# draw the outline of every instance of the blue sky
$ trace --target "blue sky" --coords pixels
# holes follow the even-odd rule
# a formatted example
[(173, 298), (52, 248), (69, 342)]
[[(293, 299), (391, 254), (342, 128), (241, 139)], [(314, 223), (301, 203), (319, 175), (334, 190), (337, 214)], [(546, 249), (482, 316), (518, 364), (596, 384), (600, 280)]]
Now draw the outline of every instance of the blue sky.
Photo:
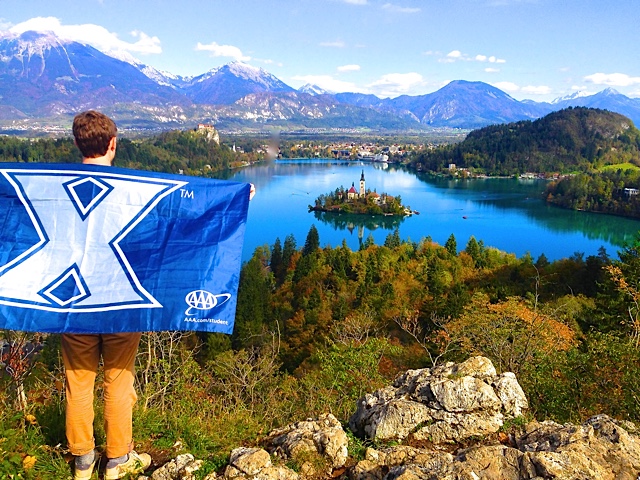
[(611, 87), (626, 95), (640, 98), (640, 1), (634, 0), (451, 0), (217, 0), (182, 2), (169, 0), (0, 0), (0, 30), (18, 32), (29, 29), (52, 30), (61, 36), (91, 44), (104, 51), (123, 51), (158, 69), (181, 75), (197, 75), (237, 59), (267, 70), (294, 88), (310, 82), (329, 90), (372, 93), (382, 97), (429, 94), (453, 80), (481, 81), (494, 85), (520, 100), (548, 101), (580, 90), (592, 93)]

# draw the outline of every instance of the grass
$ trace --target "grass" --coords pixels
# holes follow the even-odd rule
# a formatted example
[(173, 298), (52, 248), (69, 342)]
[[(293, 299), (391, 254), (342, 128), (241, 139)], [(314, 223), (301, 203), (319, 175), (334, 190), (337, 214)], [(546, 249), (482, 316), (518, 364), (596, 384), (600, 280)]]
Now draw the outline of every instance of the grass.
[(518, 432), (524, 429), (527, 424), (534, 419), (530, 412), (527, 412), (526, 414), (511, 418), (505, 420), (502, 426), (499, 431), (504, 432)]
[(636, 165), (629, 162), (624, 163), (611, 165), (606, 165), (598, 169), (602, 172), (607, 171), (615, 171), (620, 170), (624, 171), (631, 170), (640, 170), (640, 167)]
[[(151, 453), (155, 465), (161, 465), (180, 454), (188, 452), (205, 462), (201, 471), (209, 473), (227, 464), (231, 450), (241, 445), (256, 442), (264, 427), (259, 416), (243, 409), (231, 410), (221, 410), (219, 401), (199, 401), (194, 403), (186, 394), (175, 400), (181, 405), (164, 412), (154, 408), (143, 411), (139, 408), (134, 411), (134, 437), (136, 450)], [(7, 408), (7, 403), (3, 402), (0, 412), (0, 478), (32, 480), (67, 479), (71, 472), (70, 462), (72, 458), (64, 447), (66, 443), (64, 436), (64, 421), (62, 405), (44, 405), (34, 406), (35, 418), (32, 425), (26, 418), (26, 414)], [(95, 436), (98, 450), (104, 451), (103, 415), (99, 400), (96, 404)]]
[[(179, 356), (157, 361), (172, 374), (164, 377), (164, 371), (156, 367), (157, 376), (145, 385), (137, 385), (139, 396), (134, 412), (133, 433), (136, 451), (150, 453), (156, 468), (181, 454), (189, 453), (204, 463), (200, 472), (219, 472), (228, 462), (231, 451), (239, 446), (260, 445), (261, 439), (274, 429), (311, 416), (332, 410), (344, 423), (360, 395), (360, 389), (350, 390), (351, 376), (343, 374), (345, 385), (339, 383), (334, 375), (313, 379), (327, 381), (326, 385), (281, 374), (275, 363), (260, 370), (252, 364), (238, 352), (229, 361), (233, 373), (243, 374), (233, 377), (222, 377), (208, 365), (200, 366)], [(44, 365), (34, 371), (25, 386), (28, 402), (28, 412), (17, 412), (5, 377), (0, 377), (0, 479), (46, 480), (70, 478), (72, 457), (66, 449), (64, 413), (64, 378), (56, 363), (53, 368)], [(97, 449), (102, 453), (105, 447), (104, 418), (101, 383), (97, 381), (94, 432)], [(319, 472), (327, 468), (315, 457), (291, 459), (298, 467)], [(331, 372), (355, 369), (349, 363), (362, 358), (340, 358), (339, 368), (335, 364)], [(356, 457), (364, 454), (364, 446), (351, 437), (350, 446)], [(362, 380), (360, 387), (373, 390), (380, 378)], [(244, 383), (237, 385), (230, 383), (241, 377)], [(336, 407), (335, 400), (340, 400), (341, 409)], [(336, 391), (344, 392), (336, 398)]]
[(46, 429), (40, 426), (37, 422), (27, 418), (25, 414), (4, 409), (0, 415), (0, 478), (9, 479), (42, 480), (55, 478), (59, 479), (66, 478), (70, 473), (70, 469), (64, 456), (64, 450), (58, 445), (53, 446), (47, 442)]
[(344, 428), (348, 438), (348, 452), (349, 456), (356, 461), (360, 461), (365, 459), (366, 449), (368, 448), (367, 441), (361, 439), (357, 437), (347, 428)]

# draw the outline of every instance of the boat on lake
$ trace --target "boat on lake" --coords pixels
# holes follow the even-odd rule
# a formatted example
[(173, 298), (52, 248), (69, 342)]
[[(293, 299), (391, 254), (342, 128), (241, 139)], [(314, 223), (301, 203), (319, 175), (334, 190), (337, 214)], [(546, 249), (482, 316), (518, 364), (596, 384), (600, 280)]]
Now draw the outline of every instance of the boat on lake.
[(387, 163), (389, 158), (388, 155), (382, 154), (366, 154), (358, 153), (358, 155), (357, 159), (361, 161), (376, 162), (383, 163)]

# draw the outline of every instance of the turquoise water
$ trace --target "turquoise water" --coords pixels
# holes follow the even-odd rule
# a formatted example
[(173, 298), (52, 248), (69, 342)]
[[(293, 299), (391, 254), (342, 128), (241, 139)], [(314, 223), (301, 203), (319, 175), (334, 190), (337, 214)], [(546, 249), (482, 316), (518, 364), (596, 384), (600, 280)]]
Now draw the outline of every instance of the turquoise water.
[[(346, 162), (334, 160), (308, 160), (302, 159), (270, 162), (245, 168), (233, 174), (229, 179), (256, 184), (257, 193), (250, 205), (243, 255), (243, 260), (248, 260), (257, 246), (272, 245), (278, 236), (283, 243), (287, 234), (294, 234), (299, 248), (303, 245), (310, 226), (314, 223), (319, 230), (321, 245), (339, 246), (344, 239), (354, 251), (371, 233), (378, 244), (384, 243), (386, 236), (397, 227), (402, 238), (417, 241), (428, 236), (443, 245), (451, 234), (455, 235), (459, 249), (463, 249), (472, 234), (487, 245), (521, 256), (528, 252), (536, 259), (542, 252), (551, 260), (568, 257), (579, 251), (586, 256), (597, 254), (599, 248), (604, 247), (613, 258), (624, 242), (631, 241), (640, 227), (640, 221), (611, 216), (566, 210), (546, 205), (540, 197), (546, 182), (537, 180), (495, 179), (451, 180), (419, 174), (391, 166), (361, 162)], [(319, 213), (309, 213), (307, 208), (320, 194), (327, 193), (342, 185), (348, 189), (354, 181), (357, 189), (362, 170), (365, 174), (366, 188), (402, 197), (402, 203), (421, 213), (403, 218)]]

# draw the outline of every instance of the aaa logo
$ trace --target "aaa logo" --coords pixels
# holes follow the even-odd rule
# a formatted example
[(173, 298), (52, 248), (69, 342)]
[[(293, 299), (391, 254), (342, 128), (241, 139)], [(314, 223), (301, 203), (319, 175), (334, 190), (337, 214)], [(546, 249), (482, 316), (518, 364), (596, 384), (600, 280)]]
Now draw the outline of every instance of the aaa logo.
[(196, 290), (186, 294), (185, 301), (189, 307), (185, 312), (186, 315), (196, 315), (192, 310), (200, 310), (205, 311), (224, 304), (231, 298), (231, 294), (227, 293), (218, 294), (214, 294), (204, 290)]

